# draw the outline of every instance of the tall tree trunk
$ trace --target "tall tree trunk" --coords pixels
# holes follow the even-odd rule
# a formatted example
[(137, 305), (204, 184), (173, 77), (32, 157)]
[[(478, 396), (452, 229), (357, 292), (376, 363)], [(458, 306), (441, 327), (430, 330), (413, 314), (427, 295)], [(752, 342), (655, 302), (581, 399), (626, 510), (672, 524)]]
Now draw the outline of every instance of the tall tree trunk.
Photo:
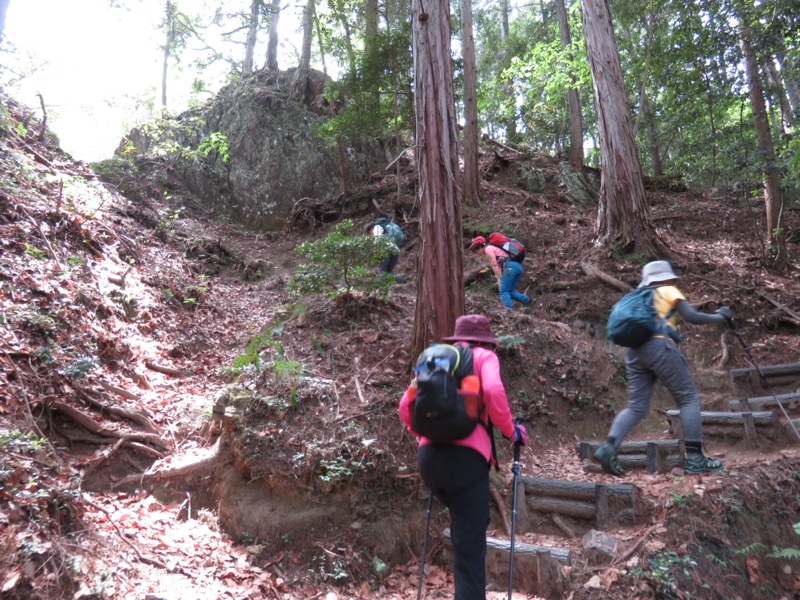
[(320, 53), (320, 58), (323, 69), (323, 73), (327, 76), (327, 68), (325, 58), (324, 36), (321, 27), (315, 8), (314, 0), (311, 0), (310, 3), (312, 7), (313, 14), (312, 17), (316, 30)]
[(780, 174), (776, 163), (773, 142), (771, 136), (762, 83), (757, 60), (752, 44), (752, 30), (745, 19), (740, 19), (740, 44), (746, 65), (751, 108), (764, 177), (764, 191), (768, 241), (771, 254), (770, 259), (773, 267), (779, 269), (787, 263), (786, 234), (783, 222), (783, 198), (780, 186)]
[(308, 0), (304, 11), (303, 22), (303, 37), (301, 49), (300, 61), (298, 67), (300, 71), (308, 71), (310, 68), (310, 63), (313, 32), (314, 17), (315, 9), (314, 0)]
[(378, 25), (378, 0), (365, 0), (365, 41), (364, 50), (367, 55), (373, 50), (374, 41), (377, 37), (379, 32)]
[(638, 154), (633, 135), (633, 129), (607, 0), (581, 0), (585, 40), (592, 78), (600, 141), (601, 179), (597, 218), (595, 228), (597, 243), (608, 247), (615, 246), (624, 252), (638, 251), (649, 257), (670, 254), (665, 245), (658, 240), (649, 215)]
[(456, 123), (451, 65), (449, 3), (424, 0), (412, 0), (412, 14), (415, 96), (415, 137), (420, 203), (420, 234), (419, 261), (417, 298), (411, 356), (416, 356), (431, 340), (438, 340), (452, 333), (456, 318), (463, 314), (465, 304), (463, 284), (461, 206), (456, 175), (458, 167)]
[(778, 99), (778, 105), (781, 117), (779, 127), (776, 128), (782, 136), (790, 131), (794, 120), (786, 88), (783, 84), (778, 68), (773, 59), (769, 58), (766, 62), (766, 68), (771, 82), (775, 90), (775, 95)]
[(462, 52), (464, 64), (464, 85), (463, 96), (464, 100), (465, 122), (463, 134), (464, 186), (464, 203), (469, 206), (479, 206), (480, 185), (478, 167), (478, 123), (476, 69), (471, 0), (460, 0), (461, 25), (462, 37)]
[(171, 0), (166, 0), (165, 5), (165, 43), (163, 47), (163, 56), (161, 86), (161, 105), (163, 114), (167, 112), (167, 86), (169, 62), (176, 39), (176, 32), (175, 11), (174, 6)]
[[(513, 80), (509, 80), (504, 85), (506, 96), (511, 104), (510, 110), (510, 114), (506, 114), (503, 121), (506, 131), (506, 140), (509, 142), (514, 142), (517, 136), (516, 105)], [(509, 15), (510, 8), (508, 0), (501, 0), (500, 8), (501, 16), (501, 36), (503, 45), (502, 52), (501, 69), (506, 66), (509, 51), (508, 47), (510, 34)]]
[(655, 125), (654, 118), (646, 89), (641, 89), (640, 108), (644, 120), (647, 138), (653, 176), (658, 177), (663, 176), (663, 169), (658, 140), (657, 131)]
[[(569, 73), (572, 85), (568, 90), (567, 95), (570, 119), (570, 144), (568, 158), (571, 165), (580, 173), (583, 167), (584, 160), (583, 149), (583, 134), (582, 113), (579, 94), (574, 73)], [(555, 0), (555, 5), (559, 26), (561, 45), (563, 50), (568, 51), (571, 45), (571, 34), (569, 26), (568, 16), (564, 0)], [(573, 57), (570, 52), (570, 62)]]
[(346, 52), (348, 59), (348, 67), (353, 74), (357, 69), (357, 62), (355, 52), (352, 41), (351, 21), (351, 17), (346, 11), (342, 0), (329, 0), (329, 3), (341, 25), (344, 32), (344, 43)]
[(254, 52), (257, 39), (260, 11), (262, 0), (252, 0), (248, 28), (248, 32), (245, 44), (245, 55), (242, 70), (242, 75), (248, 75), (253, 71), (254, 59)]
[(278, 61), (277, 54), (279, 38), (278, 31), (278, 26), (280, 17), (281, 7), (280, 0), (273, 0), (270, 10), (270, 21), (266, 59), (266, 68), (271, 71), (278, 71)]
[(781, 72), (792, 112), (796, 114), (800, 113), (800, 86), (797, 79), (793, 74), (792, 66), (787, 59), (785, 51), (781, 50), (776, 53), (776, 57), (781, 68)]

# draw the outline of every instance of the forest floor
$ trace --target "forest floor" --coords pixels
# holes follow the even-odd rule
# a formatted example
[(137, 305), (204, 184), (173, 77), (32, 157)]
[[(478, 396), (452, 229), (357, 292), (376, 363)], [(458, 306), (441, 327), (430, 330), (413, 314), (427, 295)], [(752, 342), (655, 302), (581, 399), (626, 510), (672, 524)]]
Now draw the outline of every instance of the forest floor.
[[(296, 300), (285, 289), (299, 259), (293, 248), (327, 233), (316, 229), (260, 234), (207, 214), (163, 168), (129, 175), (126, 197), (100, 183), (94, 172), (45, 140), (5, 128), (0, 141), (0, 598), (147, 598), (151, 600), (243, 598), (416, 598), (425, 504), (417, 478), (414, 445), (396, 419), (396, 403), (408, 379), (408, 343), (415, 313), (417, 248), (413, 167), (407, 164), (397, 199), (376, 190), (392, 189), (394, 175), (377, 176), (357, 191), (399, 221), (410, 238), (397, 268), (410, 282), (395, 286), (388, 301), (366, 300), (351, 306), (320, 299)], [(574, 442), (603, 439), (613, 414), (625, 404), (621, 353), (603, 342), (603, 327), (609, 308), (622, 292), (588, 271), (591, 267), (635, 287), (644, 258), (607, 253), (593, 244), (594, 209), (575, 206), (557, 184), (558, 160), (534, 153), (516, 155), (484, 149), (482, 205), (464, 210), (464, 239), (489, 227), (509, 232), (527, 243), (526, 271), (520, 287), (535, 299), (530, 309), (505, 311), (481, 258), (465, 253), (467, 311), (489, 315), (495, 334), (511, 341), (499, 354), (513, 412), (529, 423), (530, 443), (521, 457), (522, 475), (581, 481), (621, 482), (580, 463)], [(800, 546), (791, 526), (799, 521), (800, 451), (791, 436), (782, 431), (757, 451), (736, 440), (708, 440), (708, 453), (725, 461), (724, 472), (700, 477), (632, 471), (621, 481), (638, 485), (652, 511), (647, 523), (607, 531), (621, 542), (617, 559), (600, 565), (580, 559), (564, 569), (566, 598), (797, 598), (800, 592), (797, 561), (768, 557), (773, 549)], [(700, 310), (713, 311), (719, 301), (733, 306), (742, 340), (761, 366), (797, 362), (800, 351), (800, 271), (793, 265), (777, 274), (762, 266), (763, 201), (728, 190), (689, 190), (672, 180), (649, 183), (648, 197), (658, 234), (676, 254), (671, 258), (689, 300)], [(330, 531), (257, 539), (211, 506), (197, 481), (190, 493), (179, 485), (131, 491), (120, 484), (157, 466), (179, 472), (182, 462), (210, 454), (220, 433), (211, 412), (216, 398), (233, 383), (259, 388), (271, 409), (261, 422), (253, 413), (243, 430), (266, 432), (267, 448), (234, 435), (232, 455), (249, 482), (274, 479), (288, 497), (307, 488), (323, 497), (351, 496), (341, 519), (332, 514)], [(724, 410), (726, 399), (747, 394), (734, 388), (726, 369), (751, 365), (731, 332), (690, 326), (683, 344), (707, 409)], [(327, 382), (325, 394), (246, 370), (237, 378), (232, 367), (257, 335), (267, 332), (269, 342), (257, 348), (264, 364), (288, 357), (302, 363), (307, 379)], [(423, 598), (452, 597), (453, 584), (445, 548), (438, 535), (448, 520), (439, 510), (433, 517)], [(491, 478), (498, 500), (489, 532), (502, 538), (511, 508), (510, 448), (498, 439), (502, 471)], [(667, 438), (669, 398), (661, 391), (633, 438)], [(521, 531), (516, 540), (568, 548), (581, 557), (581, 542), (543, 524), (537, 532)], [(399, 542), (369, 526), (382, 510), (408, 532)], [(786, 209), (791, 257), (800, 252), (800, 211), (795, 203)], [(545, 188), (536, 194), (519, 187), (519, 171), (540, 172)], [(330, 483), (333, 460), (349, 459), (348, 477)], [(20, 122), (32, 122), (27, 110), (5, 97), (11, 116)], [(507, 598), (507, 592), (494, 576), (488, 598)], [(361, 232), (377, 214), (351, 214)], [(775, 392), (797, 391), (800, 384), (789, 382)], [(292, 406), (279, 405), (279, 395), (291, 394)]]

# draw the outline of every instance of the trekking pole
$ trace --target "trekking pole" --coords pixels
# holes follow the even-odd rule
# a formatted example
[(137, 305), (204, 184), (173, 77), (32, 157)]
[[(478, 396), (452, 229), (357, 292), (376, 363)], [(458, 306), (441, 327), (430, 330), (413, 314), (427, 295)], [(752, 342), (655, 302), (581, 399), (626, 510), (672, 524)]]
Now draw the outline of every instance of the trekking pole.
[(769, 384), (764, 373), (752, 355), (749, 349), (745, 343), (740, 333), (730, 318), (727, 321), (730, 328), (734, 335), (739, 341), (746, 355), (755, 368), (763, 385), (767, 388), (778, 405), (789, 424), (792, 430), (800, 441), (800, 434), (791, 419), (783, 405)]
[(427, 547), (430, 520), (431, 516), (433, 499), (433, 493), (431, 493), (429, 499), (426, 519), (425, 532), (420, 562), (420, 566), (418, 582), (417, 600), (421, 598), (423, 580), (425, 559)]
[[(519, 441), (514, 444), (514, 460), (512, 469), (513, 475), (512, 518), (510, 536), (510, 556), (509, 571), (508, 594), (508, 600), (512, 600), (513, 573), (515, 540), (515, 531), (517, 511), (517, 498), (519, 471), (519, 467), (521, 444)], [(522, 423), (521, 419), (516, 419), (515, 425)]]

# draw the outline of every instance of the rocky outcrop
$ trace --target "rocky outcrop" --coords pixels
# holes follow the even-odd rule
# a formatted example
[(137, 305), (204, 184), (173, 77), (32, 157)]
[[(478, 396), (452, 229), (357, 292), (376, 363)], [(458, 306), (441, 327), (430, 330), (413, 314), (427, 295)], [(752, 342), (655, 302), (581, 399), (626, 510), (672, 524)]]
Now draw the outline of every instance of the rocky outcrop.
[[(325, 75), (316, 71), (299, 71), (294, 69), (285, 72), (259, 71), (224, 88), (205, 105), (187, 111), (153, 134), (140, 129), (132, 131), (121, 144), (118, 153), (152, 154), (167, 136), (173, 144), (166, 151), (173, 152), (175, 147), (184, 150), (172, 165), (189, 190), (206, 206), (252, 228), (270, 231), (283, 229), (294, 203), (303, 197), (324, 198), (336, 197), (342, 192), (341, 162), (343, 153), (348, 180), (357, 182), (365, 177), (369, 160), (360, 150), (348, 148), (342, 153), (315, 135), (315, 131), (333, 111), (323, 94), (326, 81)], [(220, 151), (198, 152), (204, 141), (217, 132), (224, 136), (228, 157), (226, 161)]]

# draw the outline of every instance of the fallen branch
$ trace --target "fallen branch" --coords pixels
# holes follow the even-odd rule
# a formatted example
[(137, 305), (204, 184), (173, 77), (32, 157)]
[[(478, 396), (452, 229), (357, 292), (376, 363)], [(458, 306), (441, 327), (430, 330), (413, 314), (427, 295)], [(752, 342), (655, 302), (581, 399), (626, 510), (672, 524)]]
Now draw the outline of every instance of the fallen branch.
[(145, 361), (145, 366), (151, 370), (164, 374), (176, 377), (181, 377), (194, 375), (194, 373), (190, 371), (182, 370), (163, 366), (155, 364), (150, 361)]
[(114, 483), (111, 487), (112, 490), (133, 483), (137, 483), (141, 485), (147, 482), (180, 477), (187, 477), (199, 472), (210, 470), (218, 461), (220, 454), (220, 442), (221, 438), (218, 438), (214, 445), (210, 449), (208, 455), (193, 462), (176, 467), (167, 468), (162, 470), (149, 471), (136, 475), (132, 475), (124, 478)]
[(724, 331), (720, 338), (720, 342), (722, 353), (720, 359), (717, 364), (717, 370), (723, 370), (729, 359), (729, 350), (727, 342), (727, 337), (728, 331)]
[(784, 304), (782, 304), (778, 301), (762, 293), (757, 294), (772, 304), (780, 310), (784, 312), (789, 315), (792, 319), (785, 319), (789, 322), (797, 326), (800, 326), (800, 314), (790, 309)]
[(136, 401), (140, 401), (141, 399), (139, 396), (133, 393), (126, 390), (107, 383), (103, 381), (99, 381), (100, 385), (107, 391), (117, 394), (128, 399)]
[(651, 526), (640, 539), (627, 550), (613, 560), (612, 559), (611, 565), (617, 564), (625, 561), (637, 551), (644, 543), (651, 534), (655, 532), (657, 526)]
[(624, 293), (631, 291), (631, 287), (627, 284), (607, 274), (595, 266), (590, 264), (585, 261), (581, 261), (581, 266), (584, 272), (588, 275), (596, 278), (608, 284)]

